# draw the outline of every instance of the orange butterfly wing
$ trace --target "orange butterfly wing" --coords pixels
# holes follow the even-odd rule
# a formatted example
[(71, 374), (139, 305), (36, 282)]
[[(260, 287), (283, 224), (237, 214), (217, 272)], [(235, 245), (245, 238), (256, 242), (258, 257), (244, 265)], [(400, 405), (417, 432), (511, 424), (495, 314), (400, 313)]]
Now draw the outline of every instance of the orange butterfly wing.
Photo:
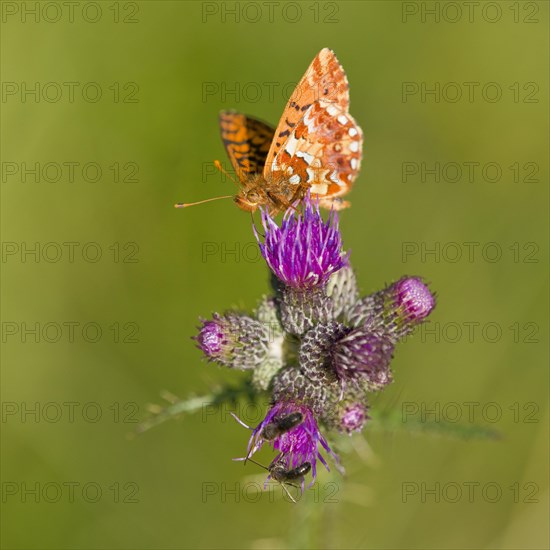
[(312, 104), (290, 134), (270, 166), (270, 174), (273, 179), (287, 181), (297, 192), (300, 187), (311, 190), (312, 195), (319, 195), (319, 199), (330, 199), (342, 196), (348, 192), (360, 169), (362, 152), (362, 131), (349, 113), (332, 103), (319, 101)]
[(246, 181), (252, 174), (261, 174), (274, 136), (274, 129), (264, 122), (234, 111), (222, 111), (219, 116), (219, 121), (221, 137), (232, 165), (240, 181)]
[(284, 110), (276, 130), (274, 139), (267, 156), (263, 174), (266, 180), (270, 173), (273, 161), (279, 152), (281, 148), (305, 113), (314, 103), (321, 100), (334, 105), (347, 113), (349, 106), (349, 85), (344, 71), (332, 50), (325, 48), (319, 52), (310, 65), (291, 96)]

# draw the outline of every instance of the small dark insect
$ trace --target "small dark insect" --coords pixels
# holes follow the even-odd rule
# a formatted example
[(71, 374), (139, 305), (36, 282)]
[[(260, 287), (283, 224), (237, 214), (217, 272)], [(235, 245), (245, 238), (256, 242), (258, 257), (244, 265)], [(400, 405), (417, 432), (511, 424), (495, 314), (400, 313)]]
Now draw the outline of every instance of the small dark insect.
[(283, 417), (276, 418), (262, 429), (261, 435), (265, 440), (270, 441), (282, 434), (289, 431), (300, 424), (303, 420), (303, 415), (299, 412), (295, 412)]
[(281, 484), (282, 487), (292, 501), (292, 502), (296, 503), (296, 501), (287, 489), (285, 485), (290, 485), (299, 489), (303, 488), (299, 485), (292, 482), (297, 482), (303, 485), (305, 475), (309, 473), (311, 469), (311, 462), (305, 462), (293, 469), (287, 469), (283, 461), (275, 459), (268, 468), (248, 457), (248, 460), (268, 471), (273, 479)]
[(305, 462), (293, 469), (288, 470), (280, 460), (271, 464), (268, 469), (273, 479), (282, 483), (286, 482), (287, 483), (291, 481), (303, 481), (304, 476), (311, 470), (311, 463)]
[[(263, 439), (267, 441), (272, 441), (277, 437), (291, 430), (303, 422), (303, 414), (300, 412), (294, 412), (287, 415), (274, 418), (271, 422), (265, 425), (260, 434)], [(231, 413), (235, 420), (248, 429), (253, 430), (252, 428), (240, 420), (235, 414)], [(249, 457), (252, 452), (252, 448), (245, 459), (245, 464)]]

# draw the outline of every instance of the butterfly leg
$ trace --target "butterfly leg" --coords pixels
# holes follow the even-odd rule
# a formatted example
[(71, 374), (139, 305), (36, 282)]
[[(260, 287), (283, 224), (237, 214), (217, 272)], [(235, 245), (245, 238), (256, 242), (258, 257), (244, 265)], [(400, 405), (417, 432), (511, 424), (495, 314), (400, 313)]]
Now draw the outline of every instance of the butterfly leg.
[(296, 190), (289, 202), (292, 204), (296, 201), (301, 199), (306, 195), (308, 187), (310, 186), (300, 185)]
[(273, 216), (277, 215), (282, 209), (290, 209), (288, 208), (294, 209), (294, 207), (291, 203), (287, 203), (279, 197), (274, 194), (270, 192), (267, 192), (267, 197), (271, 200), (272, 204), (269, 210), (270, 215)]

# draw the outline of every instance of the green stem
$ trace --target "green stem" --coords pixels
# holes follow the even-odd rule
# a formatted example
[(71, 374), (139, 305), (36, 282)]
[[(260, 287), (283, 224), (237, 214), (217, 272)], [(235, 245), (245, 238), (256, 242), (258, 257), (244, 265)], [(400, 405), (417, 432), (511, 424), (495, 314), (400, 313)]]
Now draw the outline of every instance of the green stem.
[(137, 435), (143, 433), (169, 420), (178, 418), (185, 414), (190, 414), (195, 413), (207, 406), (219, 406), (225, 403), (236, 404), (243, 396), (253, 403), (256, 396), (252, 387), (249, 381), (246, 381), (239, 386), (226, 386), (215, 389), (211, 393), (200, 396), (194, 396), (181, 400), (165, 391), (161, 396), (170, 404), (162, 406), (155, 405), (149, 407), (151, 415), (140, 423), (136, 430)]

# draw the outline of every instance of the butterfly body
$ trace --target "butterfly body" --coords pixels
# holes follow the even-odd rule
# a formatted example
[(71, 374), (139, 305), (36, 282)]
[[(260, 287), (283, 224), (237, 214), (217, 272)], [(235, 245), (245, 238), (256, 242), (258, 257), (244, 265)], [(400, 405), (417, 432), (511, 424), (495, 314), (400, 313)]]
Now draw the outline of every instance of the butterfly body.
[(234, 196), (234, 201), (242, 210), (252, 212), (256, 211), (258, 207), (267, 207), (270, 211), (273, 214), (291, 207), (296, 200), (301, 200), (306, 193), (308, 187), (304, 185), (296, 185), (288, 182), (288, 180), (282, 177), (269, 177), (266, 179), (263, 175), (257, 174), (246, 180), (241, 180), (240, 184), (241, 188), (238, 194)]

